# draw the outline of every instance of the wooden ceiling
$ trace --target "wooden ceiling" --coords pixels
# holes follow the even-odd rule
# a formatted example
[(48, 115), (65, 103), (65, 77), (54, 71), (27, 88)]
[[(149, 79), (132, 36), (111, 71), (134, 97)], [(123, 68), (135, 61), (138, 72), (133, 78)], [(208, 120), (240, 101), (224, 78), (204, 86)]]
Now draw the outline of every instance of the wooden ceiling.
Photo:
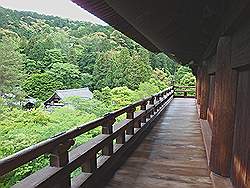
[(226, 8), (229, 1), (221, 0), (193, 0), (189, 1), (179, 0), (169, 1), (171, 0), (137, 0), (72, 0), (78, 5), (92, 13), (123, 33), (136, 41), (149, 50), (154, 52), (158, 52), (162, 51), (175, 58), (183, 64), (189, 63), (190, 61), (199, 62), (203, 59), (205, 53), (211, 44), (221, 22), (222, 16)]

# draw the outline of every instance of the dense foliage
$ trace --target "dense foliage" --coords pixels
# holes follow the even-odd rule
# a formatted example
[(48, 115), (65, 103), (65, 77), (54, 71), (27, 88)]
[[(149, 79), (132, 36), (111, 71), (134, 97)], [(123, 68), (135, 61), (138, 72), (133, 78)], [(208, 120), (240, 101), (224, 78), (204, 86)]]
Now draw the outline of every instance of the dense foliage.
[[(72, 128), (101, 116), (109, 112), (120, 108), (142, 98), (156, 93), (170, 85), (174, 82), (178, 85), (195, 85), (195, 79), (189, 68), (178, 65), (162, 53), (156, 54), (149, 52), (141, 46), (109, 26), (101, 26), (86, 22), (72, 21), (51, 16), (40, 15), (35, 13), (14, 11), (0, 7), (0, 120), (0, 146), (0, 158), (3, 158), (31, 145), (46, 139), (61, 132)], [(85, 100), (76, 97), (65, 99), (71, 105), (49, 111), (44, 110), (42, 103), (58, 89), (82, 88), (80, 87), (88, 87), (94, 92), (94, 98), (90, 100)], [(9, 187), (24, 177), (48, 164), (47, 157), (41, 157), (35, 161), (23, 166), (0, 179), (0, 187)], [(35, 109), (25, 111), (20, 104), (27, 95), (33, 97), (40, 101)], [(101, 129), (97, 128), (76, 139), (77, 146), (100, 133)]]

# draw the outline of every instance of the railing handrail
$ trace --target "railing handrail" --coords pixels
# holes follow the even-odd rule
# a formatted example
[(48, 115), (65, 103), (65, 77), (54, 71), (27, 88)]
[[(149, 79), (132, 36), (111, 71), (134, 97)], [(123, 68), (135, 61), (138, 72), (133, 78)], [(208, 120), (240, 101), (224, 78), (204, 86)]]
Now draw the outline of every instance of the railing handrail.
[[(160, 103), (166, 102), (165, 100), (158, 103), (154, 105), (154, 100), (158, 101), (162, 97), (166, 95), (171, 97), (173, 94), (173, 87), (169, 87), (169, 88), (149, 97), (143, 99), (113, 112), (109, 113), (103, 117), (87, 123), (78, 127), (65, 132), (63, 132), (45, 140), (22, 150), (14, 154), (0, 160), (0, 176), (5, 174), (38, 157), (44, 154), (50, 153), (56, 149), (60, 144), (69, 143), (70, 140), (69, 148), (74, 144), (73, 139), (99, 126), (104, 126), (106, 129), (105, 125), (108, 121), (113, 120), (122, 114), (127, 113), (127, 115), (132, 112), (134, 114), (136, 107), (145, 105), (145, 111), (147, 111), (146, 108), (147, 103), (153, 101), (152, 103), (153, 107), (149, 111), (144, 113), (151, 113), (151, 111), (158, 108), (163, 104)], [(111, 122), (111, 126), (112, 124), (115, 122)]]
[(181, 86), (175, 85), (174, 88), (196, 88), (196, 86)]
[[(175, 85), (174, 87), (175, 97), (182, 97), (180, 98), (185, 97), (183, 98), (189, 97), (193, 98), (196, 97), (192, 94), (192, 95), (189, 94), (194, 92), (195, 92), (196, 86), (183, 86)], [(177, 94), (176, 96), (176, 93), (183, 93), (183, 95)]]

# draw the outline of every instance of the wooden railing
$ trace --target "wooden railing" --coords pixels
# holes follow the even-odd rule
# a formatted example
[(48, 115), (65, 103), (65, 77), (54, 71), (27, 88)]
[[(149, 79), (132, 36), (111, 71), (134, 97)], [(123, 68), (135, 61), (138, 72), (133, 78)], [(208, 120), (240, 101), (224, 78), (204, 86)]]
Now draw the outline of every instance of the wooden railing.
[[(152, 126), (152, 121), (154, 121), (165, 108), (173, 98), (174, 90), (170, 87), (162, 92), (134, 103), (121, 109), (108, 114), (101, 118), (63, 133), (39, 143), (5, 158), (0, 160), (0, 177), (15, 169), (43, 155), (50, 155), (50, 165), (42, 169), (27, 177), (15, 185), (15, 187), (58, 187), (62, 188), (77, 187), (99, 187), (108, 179), (127, 157), (146, 134)], [(85, 143), (71, 150), (70, 149), (74, 144), (74, 139), (79, 136), (99, 126), (102, 126), (102, 133)], [(71, 179), (71, 173), (79, 167), (83, 168), (81, 174)], [(116, 123), (116, 118), (122, 114), (126, 114), (126, 119), (120, 122)], [(101, 151), (100, 155), (96, 154)]]
[(196, 93), (195, 88), (197, 87), (193, 86), (174, 86), (174, 97), (181, 98), (194, 98), (195, 96), (195, 91)]

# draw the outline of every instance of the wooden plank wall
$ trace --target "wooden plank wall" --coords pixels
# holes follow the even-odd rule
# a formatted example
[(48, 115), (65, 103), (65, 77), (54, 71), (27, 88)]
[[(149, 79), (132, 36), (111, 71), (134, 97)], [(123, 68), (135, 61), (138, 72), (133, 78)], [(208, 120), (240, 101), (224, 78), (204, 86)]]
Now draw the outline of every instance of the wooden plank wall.
[(214, 128), (212, 134), (211, 152), (210, 159), (210, 168), (215, 172), (221, 175), (226, 177), (230, 176), (230, 171), (233, 141), (232, 140), (234, 123), (233, 125), (234, 117), (234, 103), (235, 99), (234, 92), (234, 74), (231, 68), (231, 63), (230, 59), (231, 53), (231, 37), (221, 37), (218, 44), (216, 58), (217, 64), (215, 80), (214, 106), (213, 122)]
[(237, 188), (250, 188), (250, 125), (250, 21), (240, 27), (236, 33), (232, 36), (232, 55), (231, 59), (232, 63), (232, 68), (237, 71), (237, 91), (235, 113), (235, 122), (234, 139), (232, 167), (232, 171), (231, 175), (233, 183)]
[[(204, 70), (197, 78), (199, 81), (201, 89), (199, 95), (201, 96), (200, 101), (202, 111), (204, 111), (204, 104), (202, 100), (204, 96), (208, 96), (208, 103), (206, 107), (207, 111), (207, 117), (201, 117), (209, 122), (212, 132), (212, 142), (210, 162), (210, 167), (213, 172), (226, 177), (230, 177), (235, 188), (250, 188), (250, 20), (246, 22), (233, 33), (232, 33), (226, 37), (221, 37), (218, 45), (216, 54), (206, 61), (207, 63), (207, 70), (205, 72), (208, 76), (209, 83), (208, 90), (206, 84), (202, 83), (204, 79)], [(201, 92), (206, 92), (205, 94)]]
[(250, 68), (239, 72), (238, 81), (237, 95), (236, 110), (235, 109), (236, 114), (234, 142), (233, 154), (232, 175), (232, 179), (235, 187), (240, 188), (246, 188), (250, 186), (249, 182), (247, 184), (247, 178), (248, 178), (248, 182), (250, 177), (247, 177), (250, 171), (249, 167), (250, 161), (249, 162), (250, 152), (250, 102), (249, 98), (250, 94)]
[(208, 72), (207, 70), (209, 77), (209, 93), (207, 113), (207, 119), (210, 126), (211, 130), (213, 130), (213, 119), (214, 99), (215, 85), (215, 81), (216, 65), (216, 56), (214, 56), (210, 58), (208, 65)]

